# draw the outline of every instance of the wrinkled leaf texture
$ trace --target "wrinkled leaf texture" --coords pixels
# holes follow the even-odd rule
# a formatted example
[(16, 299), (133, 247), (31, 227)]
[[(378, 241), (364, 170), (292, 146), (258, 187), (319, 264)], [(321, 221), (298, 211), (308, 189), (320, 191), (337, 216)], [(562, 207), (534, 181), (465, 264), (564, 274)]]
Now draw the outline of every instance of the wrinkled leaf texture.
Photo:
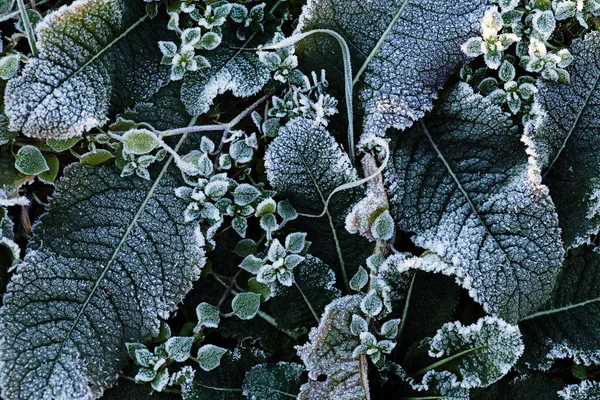
[(49, 137), (66, 138), (79, 135), (92, 128), (104, 124), (111, 106), (122, 108), (148, 98), (169, 81), (169, 69), (160, 65), (161, 54), (155, 42), (171, 36), (165, 32), (165, 21), (151, 20), (131, 0), (78, 0), (51, 13), (36, 27), (40, 57), (30, 59), (20, 75), (8, 82), (5, 95), (5, 111), (10, 120), (10, 128), (32, 137), (45, 138)]
[(386, 177), (391, 208), (401, 230), (416, 232), (413, 241), (419, 246), (437, 253), (443, 261), (439, 263), (430, 263), (426, 269), (456, 275), (459, 282), (475, 300), (482, 304), (487, 312), (498, 315), (511, 322), (515, 322), (538, 308), (548, 300), (564, 257), (557, 217), (547, 189), (530, 176), (528, 158), (516, 127), (512, 126), (509, 116), (481, 96), (475, 94), (467, 84), (461, 84), (442, 96), (436, 111), (426, 121), (429, 131), (420, 126), (393, 135), (392, 158)]
[(36, 226), (27, 254), (9, 284), (1, 311), (0, 380), (4, 399), (92, 399), (100, 396), (104, 388), (111, 385), (127, 357), (124, 347), (126, 341), (144, 341), (159, 334), (159, 318), (168, 318), (198, 277), (205, 261), (202, 241), (194, 224), (184, 223), (182, 217), (185, 205), (175, 197), (174, 190), (180, 183), (179, 173), (167, 163), (156, 171), (151, 182), (135, 177), (122, 178), (113, 166), (93, 167), (78, 165), (68, 167), (59, 183), (48, 212)]
[(549, 187), (551, 195), (555, 203), (566, 248), (572, 248), (589, 241), (590, 235), (597, 233), (600, 228), (600, 185), (598, 177), (600, 173), (600, 137), (597, 132), (600, 127), (600, 47), (600, 33), (592, 32), (582, 39), (575, 40), (570, 49), (575, 61), (567, 69), (571, 77), (570, 84), (561, 84), (542, 80), (538, 82), (539, 92), (536, 97), (546, 114), (543, 121), (539, 127), (529, 128), (526, 137), (535, 166), (543, 172), (543, 183)]
[[(489, 2), (485, 0), (387, 0), (375, 1), (353, 0), (309, 0), (300, 19), (298, 30), (329, 29), (336, 31), (345, 38), (350, 48), (354, 75), (358, 74), (366, 63), (366, 68), (360, 77), (359, 101), (364, 115), (364, 135), (384, 135), (386, 128), (393, 127), (405, 130), (432, 108), (432, 101), (450, 76), (465, 59), (460, 49), (462, 43), (478, 32), (481, 18)], [(339, 46), (335, 40), (320, 34), (307, 39), (298, 45), (299, 53), (309, 60), (308, 68), (318, 71), (326, 67), (338, 82), (342, 82), (342, 57)]]

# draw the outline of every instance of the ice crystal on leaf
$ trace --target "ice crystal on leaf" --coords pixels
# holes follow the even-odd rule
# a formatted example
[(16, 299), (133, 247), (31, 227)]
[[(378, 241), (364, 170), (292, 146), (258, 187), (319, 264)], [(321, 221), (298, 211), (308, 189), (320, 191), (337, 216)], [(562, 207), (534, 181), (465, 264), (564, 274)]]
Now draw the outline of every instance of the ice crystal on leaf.
[[(480, 319), (474, 324), (466, 326), (459, 322), (446, 323), (439, 329), (434, 337), (425, 339), (417, 348), (412, 348), (407, 357), (411, 369), (418, 368), (428, 362), (432, 363), (413, 373), (413, 377), (423, 375), (423, 378), (407, 378), (416, 390), (425, 391), (430, 390), (432, 385), (440, 387), (448, 386), (466, 389), (488, 386), (506, 375), (515, 364), (523, 352), (524, 347), (518, 327), (507, 323), (501, 319), (489, 316)], [(425, 349), (431, 358), (421, 357)]]
[[(161, 54), (153, 40), (164, 30), (162, 24), (155, 26), (137, 13), (134, 3), (123, 0), (78, 0), (49, 14), (37, 27), (39, 57), (31, 59), (22, 72), (8, 83), (5, 95), (6, 113), (10, 119), (11, 129), (21, 131), (28, 136), (43, 138), (66, 138), (80, 135), (87, 130), (105, 123), (109, 108), (113, 103), (130, 105), (153, 95), (168, 80), (168, 71), (159, 64)], [(134, 55), (131, 50), (133, 46), (137, 49)]]
[[(248, 97), (254, 95), (266, 84), (270, 77), (270, 69), (261, 62), (256, 52), (239, 50), (228, 46), (222, 45), (209, 53), (206, 58), (210, 66), (196, 71), (189, 71), (185, 73), (182, 87), (181, 98), (191, 116), (207, 113), (217, 96), (230, 90), (235, 97)], [(231, 40), (232, 33), (230, 28), (223, 27), (223, 40)]]
[(464, 84), (443, 95), (436, 112), (424, 124), (430, 128), (427, 132), (421, 126), (413, 127), (410, 131), (394, 135), (392, 161), (386, 176), (391, 209), (400, 228), (418, 233), (413, 240), (418, 246), (429, 249), (439, 254), (448, 266), (445, 273), (453, 273), (476, 301), (480, 302), (488, 312), (499, 315), (513, 322), (531, 312), (548, 300), (563, 259), (563, 254), (557, 217), (546, 187), (541, 185), (530, 176), (527, 154), (518, 133), (508, 116), (481, 96), (473, 94), (472, 89)]
[(104, 388), (111, 385), (125, 358), (123, 344), (125, 340), (143, 341), (158, 335), (158, 317), (167, 318), (189, 289), (191, 282), (198, 278), (204, 261), (204, 251), (199, 247), (193, 223), (184, 223), (182, 216), (185, 205), (172, 194), (179, 178), (172, 170), (160, 175), (154, 185), (138, 178), (121, 178), (113, 166), (91, 167), (77, 165), (67, 169), (59, 184), (48, 213), (36, 227), (34, 239), (23, 262), (9, 284), (1, 312), (0, 377), (5, 399), (34, 398), (89, 399), (98, 397)]
[[(302, 227), (313, 240), (320, 242), (313, 253), (336, 270), (344, 269), (349, 264), (356, 268), (364, 259), (364, 253), (369, 251), (362, 238), (347, 233), (344, 228), (345, 217), (351, 206), (360, 199), (362, 189), (358, 187), (335, 193), (327, 204), (330, 195), (338, 186), (358, 180), (356, 172), (352, 167), (348, 155), (344, 153), (332, 135), (317, 121), (304, 118), (295, 118), (281, 128), (278, 135), (269, 146), (265, 155), (265, 166), (269, 182), (284, 196), (288, 198), (293, 206), (301, 213), (322, 216), (318, 219), (312, 218)], [(343, 281), (351, 279), (347, 275)]]
[(600, 171), (600, 148), (595, 129), (600, 126), (598, 102), (600, 98), (599, 82), (600, 78), (600, 33), (594, 32), (581, 39), (574, 41), (571, 48), (575, 61), (567, 70), (572, 79), (570, 85), (548, 82), (539, 82), (539, 93), (534, 97), (544, 111), (545, 116), (539, 126), (527, 125), (525, 139), (528, 145), (534, 168), (543, 174), (542, 183), (548, 186), (556, 207), (566, 248), (572, 248), (587, 241), (590, 234), (596, 233), (600, 225), (600, 187), (596, 179)]
[[(318, 327), (313, 329), (310, 334), (308, 343), (298, 348), (298, 354), (303, 361), (309, 373), (309, 381), (301, 387), (300, 397), (312, 400), (331, 398), (342, 400), (354, 400), (363, 399), (369, 395), (369, 391), (366, 380), (366, 371), (362, 371), (359, 359), (354, 357), (353, 351), (360, 343), (360, 339), (352, 334), (349, 328), (353, 315), (359, 311), (360, 296), (347, 296), (334, 301), (326, 307)], [(324, 381), (316, 380), (322, 375), (326, 375)]]
[(593, 381), (589, 380), (585, 380), (579, 384), (575, 384), (569, 385), (562, 390), (558, 392), (558, 396), (563, 400), (588, 400), (593, 399), (600, 398), (600, 383)]
[[(358, 0), (310, 0), (303, 10), (298, 31), (328, 28), (342, 34), (348, 43), (352, 53), (352, 62), (355, 73), (360, 73), (359, 102), (365, 112), (364, 135), (377, 134), (383, 136), (387, 127), (404, 129), (410, 126), (432, 108), (432, 100), (437, 97), (437, 92), (464, 59), (460, 46), (478, 30), (480, 20), (488, 4), (486, 0), (420, 0), (416, 1), (392, 0), (369, 2)], [(300, 50), (307, 54), (311, 64), (319, 64), (319, 69), (324, 66), (321, 59), (339, 67), (342, 59), (337, 42), (321, 36), (314, 36), (298, 44)]]
[(252, 399), (286, 400), (290, 398), (290, 393), (296, 393), (301, 383), (301, 376), (305, 369), (299, 364), (283, 362), (275, 364), (261, 364), (254, 367), (246, 374), (243, 386), (243, 393), (247, 398)]

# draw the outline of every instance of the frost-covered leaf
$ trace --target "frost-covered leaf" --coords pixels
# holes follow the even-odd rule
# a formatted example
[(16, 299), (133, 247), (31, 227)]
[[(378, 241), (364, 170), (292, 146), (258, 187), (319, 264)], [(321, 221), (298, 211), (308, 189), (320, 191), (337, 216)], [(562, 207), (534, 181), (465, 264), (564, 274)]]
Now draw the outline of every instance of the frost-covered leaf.
[(301, 375), (304, 371), (304, 366), (293, 363), (282, 362), (275, 364), (261, 364), (254, 367), (246, 374), (243, 386), (243, 393), (247, 398), (255, 400), (285, 400), (291, 397), (296, 397), (301, 383)]
[(235, 296), (232, 302), (232, 306), (233, 312), (238, 318), (246, 320), (251, 319), (255, 317), (259, 309), (261, 301), (261, 295), (256, 293), (249, 292), (245, 293), (240, 293)]
[(5, 13), (9, 13), (12, 9), (15, 1), (13, 0), (0, 0), (0, 13), (5, 14)]
[[(350, 48), (355, 75), (367, 64), (360, 80), (359, 100), (365, 113), (364, 128), (367, 135), (372, 133), (383, 135), (386, 128), (393, 126), (399, 129), (409, 127), (427, 111), (432, 108), (432, 100), (437, 97), (437, 92), (465, 58), (459, 46), (478, 32), (481, 18), (488, 5), (487, 0), (388, 0), (367, 2), (359, 0), (310, 0), (303, 10), (298, 30), (304, 31), (327, 28), (340, 33), (347, 41)], [(299, 43), (299, 50), (314, 60), (311, 64), (319, 63), (319, 68), (333, 66), (331, 74), (336, 70), (343, 71), (339, 46), (334, 40), (319, 34)]]
[(163, 87), (149, 99), (144, 102), (136, 103), (134, 107), (124, 112), (120, 117), (138, 122), (145, 122), (151, 124), (156, 130), (164, 130), (186, 126), (190, 122), (190, 117), (180, 99), (180, 83), (171, 81), (168, 85)]
[(556, 206), (563, 238), (567, 249), (588, 241), (590, 234), (597, 233), (600, 227), (600, 185), (598, 178), (600, 171), (600, 141), (596, 133), (600, 125), (598, 117), (600, 110), (600, 33), (592, 32), (583, 39), (574, 40), (570, 50), (575, 60), (567, 69), (571, 77), (569, 85), (542, 80), (538, 82), (539, 93), (534, 97), (546, 113), (540, 126), (528, 126), (526, 136), (535, 167), (543, 172), (543, 183), (548, 186)]
[(474, 94), (468, 85), (462, 84), (450, 92), (444, 94), (436, 111), (427, 121), (428, 133), (420, 125), (394, 136), (392, 159), (386, 179), (392, 212), (401, 230), (417, 232), (413, 240), (417, 246), (432, 250), (441, 256), (441, 262), (420, 266), (427, 270), (456, 275), (458, 280), (487, 311), (514, 322), (541, 306), (549, 297), (562, 262), (564, 252), (561, 243), (556, 213), (546, 188), (536, 181), (537, 175), (528, 170), (528, 159), (517, 128), (512, 126), (509, 116), (481, 96)]
[[(462, 325), (459, 321), (448, 323), (441, 327), (433, 338), (424, 340), (421, 346), (427, 348), (429, 357), (412, 360), (411, 366), (412, 370), (418, 365), (423, 368), (418, 371), (410, 371), (417, 376), (425, 372), (421, 384), (413, 383), (414, 387), (422, 386), (427, 389), (431, 380), (444, 371), (449, 371), (453, 375), (445, 375), (444, 380), (453, 379), (453, 386), (459, 386), (467, 389), (487, 386), (503, 377), (514, 365), (523, 352), (523, 343), (519, 329), (516, 325), (511, 325), (498, 318), (489, 316), (480, 319), (474, 324), (467, 326)], [(449, 360), (442, 364), (441, 360)], [(434, 366), (437, 361), (440, 365)]]
[(53, 184), (57, 177), (59, 172), (60, 165), (58, 159), (55, 155), (49, 154), (44, 157), (45, 161), (48, 166), (48, 170), (38, 175), (38, 179), (43, 182), (49, 184)]
[(228, 350), (211, 344), (207, 344), (199, 348), (198, 353), (196, 357), (199, 365), (204, 371), (210, 371), (218, 367), (220, 363), (221, 358)]
[(168, 339), (165, 343), (165, 350), (167, 353), (168, 357), (178, 362), (182, 362), (186, 360), (190, 357), (190, 352), (194, 341), (194, 337), (181, 337), (177, 336)]
[(280, 327), (293, 330), (302, 327), (316, 326), (315, 315), (318, 320), (326, 305), (341, 295), (340, 291), (334, 286), (336, 281), (333, 271), (319, 259), (308, 254), (305, 259), (294, 270), (294, 276), (295, 285), (287, 287), (278, 284), (272, 298), (267, 303), (268, 313), (274, 317)]
[[(217, 96), (230, 90), (235, 97), (248, 97), (254, 95), (266, 84), (270, 77), (270, 70), (260, 60), (255, 51), (241, 51), (233, 46), (227, 45), (222, 45), (206, 54), (211, 67), (186, 72), (181, 90), (181, 98), (188, 112), (192, 115), (199, 115), (207, 112)], [(235, 44), (235, 31), (229, 27), (224, 27), (223, 32), (223, 41)]]
[(14, 241), (13, 227), (14, 228), (13, 223), (8, 215), (7, 209), (0, 207), (0, 287), (4, 287), (6, 283), (8, 269), (20, 258), (20, 248)]
[(211, 304), (205, 303), (200, 303), (196, 308), (196, 313), (198, 321), (198, 328), (200, 327), (217, 328), (220, 322), (220, 316), (219, 309)]
[[(317, 122), (302, 118), (296, 118), (285, 125), (270, 145), (265, 155), (265, 166), (269, 182), (276, 188), (282, 197), (287, 197), (298, 212), (317, 215), (321, 214), (328, 196), (337, 186), (357, 180), (356, 171), (352, 168), (348, 157), (325, 128)], [(364, 190), (360, 188), (353, 188), (335, 194), (329, 203), (327, 215), (317, 219), (313, 218), (309, 219), (301, 218), (293, 222), (303, 231), (307, 232), (309, 240), (319, 243), (311, 253), (321, 259), (337, 272), (345, 268), (347, 274), (352, 274), (365, 259), (365, 255), (370, 253), (368, 242), (357, 235), (350, 235), (345, 229), (345, 217), (352, 205), (360, 199)], [(343, 277), (346, 282), (353, 276)]]
[(522, 319), (520, 325), (526, 346), (526, 350), (522, 361), (533, 368), (549, 369), (554, 359), (571, 358), (575, 363), (585, 365), (600, 364), (600, 299), (600, 288), (597, 283), (600, 279), (600, 251), (595, 246), (587, 245), (570, 251), (551, 299), (538, 311)]
[(600, 382), (586, 380), (577, 385), (577, 384), (570, 385), (566, 387), (562, 390), (558, 392), (559, 397), (564, 400), (587, 400), (600, 398)]
[(359, 291), (367, 284), (369, 279), (369, 275), (367, 271), (361, 266), (357, 271), (350, 281), (349, 285), (352, 290)]
[(159, 317), (167, 318), (199, 276), (205, 258), (194, 225), (184, 223), (182, 217), (186, 205), (175, 197), (174, 188), (180, 185), (178, 171), (162, 166), (153, 172), (153, 183), (133, 177), (123, 179), (113, 166), (94, 167), (75, 165), (66, 169), (54, 195), (49, 211), (35, 228), (27, 255), (9, 284), (1, 312), (2, 329), (0, 382), (6, 399), (29, 398), (43, 399), (53, 397), (65, 399), (95, 398), (112, 383), (127, 357), (124, 348), (124, 341), (144, 341), (159, 334)]
[(0, 79), (5, 80), (9, 80), (14, 76), (17, 71), (19, 64), (19, 55), (15, 54), (5, 56), (0, 59)]
[(46, 139), (46, 144), (53, 150), (57, 152), (62, 152), (71, 148), (77, 144), (77, 143), (83, 139), (80, 137), (74, 137), (66, 139), (60, 139), (50, 138)]
[(19, 172), (15, 167), (15, 161), (8, 147), (2, 148), (0, 146), (0, 207), (15, 205), (26, 205), (30, 203), (26, 198), (19, 195), (19, 190), (24, 183), (32, 179), (33, 178)]
[(26, 175), (37, 175), (50, 169), (44, 157), (41, 152), (37, 147), (31, 145), (27, 145), (20, 148), (15, 156), (15, 168), (20, 172)]
[(266, 362), (266, 355), (262, 352), (251, 348), (248, 349), (240, 347), (226, 353), (221, 359), (219, 367), (211, 371), (198, 370), (195, 375), (193, 381), (185, 383), (182, 387), (182, 396), (183, 400), (241, 400), (246, 398), (242, 395), (242, 386), (247, 372), (255, 365)]
[(349, 158), (341, 149), (335, 140), (322, 125), (310, 119), (296, 118), (288, 123), (281, 129), (277, 138), (271, 143), (265, 156), (265, 165), (270, 183), (279, 190), (282, 195), (288, 197), (296, 209), (304, 213), (314, 212), (319, 214), (324, 206), (324, 202), (332, 191), (341, 184), (357, 180), (357, 174), (351, 166)]
[(301, 387), (299, 398), (311, 400), (327, 399), (354, 400), (369, 398), (369, 393), (366, 366), (361, 366), (359, 359), (352, 356), (352, 352), (360, 343), (359, 337), (353, 336), (349, 329), (352, 319), (352, 315), (360, 312), (359, 304), (362, 296), (354, 296), (348, 296), (335, 300), (326, 307), (318, 327), (313, 329), (309, 336), (309, 342), (298, 348), (298, 354), (304, 363), (309, 373), (309, 381)]
[(259, 197), (261, 193), (257, 188), (249, 184), (242, 183), (236, 187), (233, 193), (233, 197), (235, 204), (241, 206), (245, 206), (249, 204)]
[(153, 133), (146, 129), (130, 129), (122, 137), (124, 151), (131, 154), (140, 155), (149, 153), (160, 145), (160, 139)]
[(11, 129), (22, 131), (25, 135), (35, 137), (59, 137), (64, 138), (81, 135), (85, 130), (104, 124), (110, 105), (122, 107), (149, 97), (168, 81), (168, 69), (160, 65), (161, 54), (156, 45), (157, 36), (165, 31), (164, 21), (149, 20), (135, 3), (124, 0), (79, 0), (47, 15), (43, 22), (37, 25), (39, 57), (30, 59), (20, 75), (8, 82), (5, 95), (6, 113), (10, 119)]
[(86, 153), (82, 155), (79, 160), (81, 164), (95, 166), (103, 163), (109, 160), (114, 158), (114, 155), (110, 152), (104, 149), (96, 149)]

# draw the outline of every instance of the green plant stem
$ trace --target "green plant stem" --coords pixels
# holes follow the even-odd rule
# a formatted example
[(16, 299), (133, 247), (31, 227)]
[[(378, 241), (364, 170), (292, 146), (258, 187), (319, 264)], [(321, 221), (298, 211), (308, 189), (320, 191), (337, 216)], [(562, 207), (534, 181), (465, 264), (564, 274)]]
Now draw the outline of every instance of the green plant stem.
[(23, 0), (17, 0), (19, 10), (21, 17), (21, 21), (26, 34), (28, 39), (30, 50), (31, 48), (31, 53), (33, 57), (37, 57), (38, 53), (35, 35), (33, 28), (27, 14), (27, 11)]
[(348, 152), (352, 165), (355, 166), (354, 150), (353, 109), (353, 94), (352, 69), (349, 48), (344, 38), (335, 31), (327, 29), (316, 29), (310, 31), (297, 34), (283, 40), (277, 44), (259, 49), (247, 49), (250, 50), (274, 50), (290, 46), (313, 34), (320, 33), (328, 34), (337, 40), (341, 48), (342, 52), (344, 69), (345, 95), (348, 123)]
[[(1, 14), (0, 17), (0, 22), (4, 22), (19, 15), (20, 14), (20, 10), (18, 8), (17, 10), (8, 12), (9, 13)], [(50, 0), (39, 0), (41, 1), (36, 1), (36, 6), (39, 6), (44, 4), (48, 2)], [(25, 5), (26, 9), (27, 7), (31, 8), (29, 5)]]
[(297, 288), (304, 300), (307, 305), (317, 324), (319, 324), (320, 320), (317, 314), (308, 299), (303, 291), (294, 279), (294, 284)]
[(251, 105), (226, 124), (202, 125), (174, 129), (158, 132), (159, 137), (166, 137), (197, 132), (216, 131), (228, 131), (237, 125), (241, 120), (247, 116), (261, 104), (271, 96), (265, 95), (256, 101)]
[(406, 299), (403, 311), (400, 322), (400, 324), (397, 337), (396, 338), (397, 341), (400, 342), (404, 327), (407, 316), (410, 301), (416, 277), (417, 271), (414, 271), (406, 298)]
[(486, 347), (488, 346), (479, 346), (474, 348), (468, 349), (453, 355), (445, 358), (422, 369), (411, 375), (414, 377), (419, 376), (424, 374), (429, 371), (445, 364), (472, 352)]

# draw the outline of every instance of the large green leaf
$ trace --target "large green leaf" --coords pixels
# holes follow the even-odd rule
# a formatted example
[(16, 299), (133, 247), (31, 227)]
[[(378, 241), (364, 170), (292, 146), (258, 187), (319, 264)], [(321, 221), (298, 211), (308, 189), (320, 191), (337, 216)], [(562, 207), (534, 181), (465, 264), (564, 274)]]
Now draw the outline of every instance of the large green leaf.
[[(357, 180), (356, 171), (352, 168), (348, 157), (325, 128), (313, 120), (296, 118), (285, 125), (280, 131), (278, 136), (270, 145), (265, 156), (265, 166), (269, 182), (277, 189), (281, 196), (288, 198), (299, 213), (317, 215), (321, 214), (329, 196), (338, 186)], [(335, 193), (329, 202), (326, 214), (317, 219), (300, 218), (291, 224), (308, 233), (308, 239), (319, 244), (312, 247), (310, 252), (321, 259), (337, 272), (342, 272), (342, 281), (347, 282), (357, 268), (371, 252), (367, 240), (357, 235), (350, 235), (345, 228), (345, 218), (353, 204), (360, 200), (364, 192), (362, 188), (355, 188)]]
[(522, 360), (531, 367), (545, 369), (549, 368), (555, 359), (572, 358), (576, 363), (585, 365), (600, 364), (600, 287), (598, 283), (600, 279), (600, 251), (595, 246), (587, 245), (573, 250), (568, 256), (552, 297), (539, 311), (522, 319), (520, 323), (526, 346), (526, 351)]
[[(362, 83), (359, 93), (360, 102), (365, 114), (364, 128), (366, 134), (384, 134), (386, 128), (392, 126), (399, 129), (409, 127), (427, 111), (431, 109), (433, 100), (448, 78), (465, 58), (459, 46), (478, 31), (480, 20), (488, 4), (488, 0), (386, 0), (371, 2), (356, 0), (310, 0), (304, 9), (298, 30), (330, 29), (340, 33), (346, 40), (350, 48), (355, 75)], [(322, 35), (299, 44), (299, 50), (309, 58), (319, 61), (319, 68), (332, 66), (331, 71), (343, 71), (339, 46), (334, 40)]]
[(7, 86), (5, 96), (6, 113), (10, 120), (10, 128), (33, 137), (57, 137), (64, 138), (81, 135), (85, 130), (104, 124), (110, 106), (123, 107), (148, 98), (167, 82), (169, 74), (168, 68), (160, 65), (161, 55), (156, 43), (164, 29), (165, 21), (150, 21), (144, 13), (139, 12), (135, 2), (124, 0), (78, 0), (49, 14), (37, 27), (39, 57), (30, 59), (20, 75), (12, 79)]
[(574, 40), (570, 50), (575, 60), (567, 70), (572, 78), (569, 84), (562, 84), (543, 80), (538, 82), (539, 90), (536, 99), (546, 113), (541, 126), (528, 126), (526, 137), (536, 166), (543, 172), (543, 183), (549, 187), (551, 195), (555, 203), (566, 247), (570, 248), (589, 241), (589, 236), (600, 229), (600, 148), (600, 138), (597, 133), (600, 126), (600, 51), (600, 33), (592, 32), (583, 39)]
[(301, 386), (300, 398), (309, 400), (332, 399), (357, 400), (369, 398), (369, 391), (367, 378), (366, 363), (361, 363), (358, 358), (352, 356), (353, 351), (360, 343), (359, 338), (351, 333), (349, 327), (352, 320), (352, 315), (360, 312), (360, 304), (362, 296), (355, 295), (341, 298), (334, 301), (326, 307), (318, 327), (312, 330), (309, 337), (309, 342), (298, 348), (298, 354), (306, 366), (309, 374), (309, 382)]
[(145, 102), (136, 103), (134, 107), (121, 114), (121, 117), (127, 119), (137, 122), (144, 122), (150, 124), (157, 130), (165, 130), (187, 126), (190, 117), (180, 99), (180, 83), (173, 81), (162, 88), (153, 96)]
[(527, 156), (517, 128), (513, 126), (508, 115), (479, 95), (475, 95), (469, 86), (462, 84), (453, 90), (443, 95), (437, 110), (426, 122), (429, 131), (420, 126), (393, 136), (391, 165), (385, 179), (388, 185), (391, 208), (400, 229), (417, 232), (412, 241), (419, 246), (436, 252), (441, 258), (440, 262), (422, 263), (424, 269), (456, 275), (458, 280), (487, 311), (513, 322), (535, 310), (548, 300), (563, 259), (563, 252), (556, 213), (546, 188), (538, 183), (530, 174)]
[(183, 222), (184, 204), (175, 197), (174, 190), (180, 184), (178, 171), (167, 163), (155, 171), (151, 182), (136, 177), (122, 178), (113, 166), (93, 167), (77, 165), (66, 168), (47, 213), (36, 226), (26, 257), (9, 284), (1, 312), (0, 379), (5, 399), (81, 399), (98, 397), (104, 388), (111, 385), (127, 358), (123, 342), (148, 340), (159, 333), (159, 318), (167, 318), (191, 287), (191, 282), (198, 278), (205, 260), (198, 228), (193, 224)]
[[(444, 324), (438, 331), (434, 337), (425, 339), (414, 354), (409, 353), (405, 361), (408, 365), (409, 370), (421, 383), (413, 382), (413, 386), (422, 390), (429, 390), (433, 384), (441, 388), (448, 387), (461, 387), (465, 389), (487, 386), (498, 380), (508, 373), (523, 352), (523, 342), (518, 327), (507, 323), (499, 318), (489, 316), (479, 319), (475, 324), (464, 326), (459, 321)], [(423, 354), (423, 350), (427, 350), (427, 355)]]

